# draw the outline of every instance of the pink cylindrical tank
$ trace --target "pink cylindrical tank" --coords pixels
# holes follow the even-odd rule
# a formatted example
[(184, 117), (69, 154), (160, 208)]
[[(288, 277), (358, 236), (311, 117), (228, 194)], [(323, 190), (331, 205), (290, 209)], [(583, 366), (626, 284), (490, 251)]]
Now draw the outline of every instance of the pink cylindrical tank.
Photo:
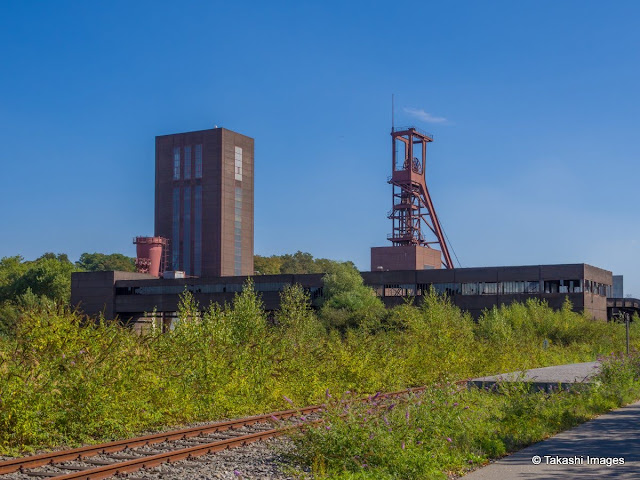
[(154, 276), (159, 277), (162, 272), (163, 266), (163, 250), (167, 243), (167, 239), (160, 237), (136, 237), (133, 243), (136, 244), (136, 253), (137, 251), (136, 265), (138, 272), (150, 274)]

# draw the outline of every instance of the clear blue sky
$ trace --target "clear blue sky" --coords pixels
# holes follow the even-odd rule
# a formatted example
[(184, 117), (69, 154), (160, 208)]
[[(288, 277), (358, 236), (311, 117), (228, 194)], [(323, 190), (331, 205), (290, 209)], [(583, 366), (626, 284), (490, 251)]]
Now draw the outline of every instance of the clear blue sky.
[(20, 254), (31, 260), (46, 251), (65, 252), (74, 260), (83, 252), (119, 252), (134, 256), (133, 235), (153, 234), (154, 136), (221, 126), (255, 137), (255, 248), (262, 256), (305, 250), (316, 256), (354, 261), (362, 269), (369, 269), (369, 247), (387, 244), (391, 196), (389, 184), (390, 96), (396, 94), (396, 124), (413, 124), (435, 134), (428, 155), (427, 180), (441, 221), (463, 266), (538, 264), (586, 262), (625, 275), (625, 293), (640, 297), (639, 131), (640, 125), (640, 3), (575, 1), (497, 2), (416, 2), (409, 4), (358, 2), (49, 2), (5, 1), (0, 4), (0, 128), (2, 176), (0, 256)]

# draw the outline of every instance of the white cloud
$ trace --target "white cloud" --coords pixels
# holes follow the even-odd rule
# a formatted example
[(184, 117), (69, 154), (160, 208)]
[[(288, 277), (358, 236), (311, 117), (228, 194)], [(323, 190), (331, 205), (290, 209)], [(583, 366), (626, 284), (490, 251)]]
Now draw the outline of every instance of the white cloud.
[(403, 110), (410, 115), (424, 122), (430, 123), (434, 123), (438, 124), (447, 123), (447, 119), (443, 117), (438, 117), (431, 114), (427, 112), (423, 109), (418, 109), (409, 107), (405, 107)]

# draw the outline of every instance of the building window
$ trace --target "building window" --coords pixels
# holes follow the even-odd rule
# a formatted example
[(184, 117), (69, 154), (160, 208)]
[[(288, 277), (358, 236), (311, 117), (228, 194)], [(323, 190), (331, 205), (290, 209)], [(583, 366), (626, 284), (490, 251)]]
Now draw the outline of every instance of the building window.
[(582, 282), (579, 278), (574, 280), (564, 280), (564, 285), (568, 287), (568, 292), (571, 293), (582, 293), (583, 291)]
[(173, 194), (173, 211), (172, 234), (172, 268), (174, 271), (179, 270), (179, 258), (180, 224), (180, 187), (174, 187)]
[(183, 254), (183, 263), (185, 274), (191, 275), (191, 209), (191, 188), (187, 185), (184, 189), (184, 211)]
[(532, 294), (536, 294), (540, 293), (540, 282), (538, 281), (527, 281), (529, 282), (525, 282), (525, 293)]
[(591, 286), (592, 284), (592, 293), (594, 293), (601, 296), (610, 296), (611, 292), (610, 293), (611, 286), (606, 284), (603, 284), (592, 281)]
[(186, 146), (185, 148), (184, 146), (184, 179), (190, 179), (191, 177), (191, 148), (190, 146)]
[(196, 145), (195, 148), (195, 178), (202, 178), (202, 145)]
[(242, 165), (243, 161), (242, 152), (242, 148), (236, 146), (235, 149), (235, 180), (243, 181), (242, 180)]
[[(552, 280), (544, 281), (544, 293), (558, 293), (562, 294), (573, 293), (583, 293), (583, 282), (579, 279), (574, 280)], [(588, 288), (587, 283), (585, 283), (585, 288)]]
[(457, 283), (438, 283), (432, 284), (426, 283), (417, 284), (417, 295), (426, 295), (430, 294), (432, 288), (437, 295), (445, 295), (449, 297), (461, 294), (461, 284)]
[(498, 293), (507, 295), (518, 294), (536, 294), (540, 293), (539, 282), (537, 281), (507, 281), (499, 283)]
[(193, 271), (195, 276), (201, 276), (202, 250), (202, 195), (202, 187), (198, 184), (194, 189), (194, 260)]
[(585, 280), (585, 285), (584, 289), (586, 293), (589, 293), (602, 296), (610, 296), (611, 285), (603, 284), (593, 281)]
[(235, 187), (235, 200), (234, 233), (234, 275), (241, 275), (242, 269), (242, 187)]
[(496, 295), (498, 292), (498, 284), (495, 282), (481, 282), (479, 290), (480, 294), (487, 295)]
[(462, 295), (478, 295), (479, 293), (480, 287), (478, 283), (474, 282), (472, 283), (463, 283), (462, 286)]
[(173, 179), (175, 180), (179, 180), (180, 178), (180, 148), (178, 147), (174, 147), (173, 152)]
[(560, 285), (560, 281), (544, 281), (544, 292), (545, 294), (554, 293), (559, 293)]
[(521, 281), (507, 281), (505, 282), (501, 282), (501, 286), (500, 291), (501, 294), (520, 294), (525, 293), (525, 282)]

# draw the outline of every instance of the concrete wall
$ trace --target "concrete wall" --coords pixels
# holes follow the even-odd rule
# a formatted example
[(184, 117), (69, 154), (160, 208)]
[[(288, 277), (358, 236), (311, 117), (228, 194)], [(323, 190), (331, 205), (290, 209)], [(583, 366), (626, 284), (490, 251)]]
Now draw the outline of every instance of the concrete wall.
[(441, 254), (439, 250), (416, 245), (409, 246), (398, 246), (376, 247), (371, 247), (371, 270), (375, 271), (413, 270), (434, 269), (440, 269), (442, 265)]
[(115, 318), (117, 311), (115, 307), (115, 291), (114, 286), (117, 281), (124, 280), (134, 280), (138, 281), (142, 280), (151, 279), (155, 282), (159, 280), (151, 275), (132, 272), (110, 271), (102, 271), (100, 272), (78, 272), (72, 273), (71, 280), (71, 303), (72, 307), (76, 308), (81, 312), (87, 315), (96, 317), (103, 314), (106, 319), (111, 319)]

